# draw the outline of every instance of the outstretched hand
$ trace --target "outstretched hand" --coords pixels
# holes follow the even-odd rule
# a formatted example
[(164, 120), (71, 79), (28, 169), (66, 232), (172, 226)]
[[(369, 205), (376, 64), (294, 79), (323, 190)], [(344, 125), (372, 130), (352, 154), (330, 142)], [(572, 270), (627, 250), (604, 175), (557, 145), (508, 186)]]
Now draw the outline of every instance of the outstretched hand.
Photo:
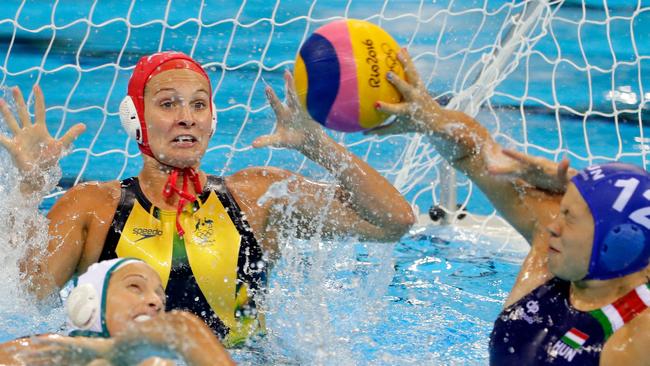
[(509, 158), (505, 164), (501, 164), (493, 162), (489, 162), (488, 167), (488, 172), (494, 175), (498, 175), (515, 179), (520, 179), (537, 188), (556, 193), (564, 193), (571, 178), (576, 174), (576, 170), (569, 167), (569, 162), (566, 158), (557, 163), (541, 157), (532, 156), (516, 151), (503, 148), (502, 153)]
[(398, 53), (398, 59), (403, 64), (407, 81), (404, 80), (394, 73), (390, 71), (386, 76), (387, 80), (398, 90), (402, 97), (401, 103), (389, 103), (378, 101), (375, 105), (376, 109), (387, 114), (395, 115), (396, 119), (392, 123), (374, 128), (366, 131), (365, 134), (383, 135), (409, 133), (411, 132), (422, 133), (432, 132), (435, 128), (435, 121), (442, 113), (442, 109), (438, 103), (430, 96), (413, 63), (405, 48), (402, 48)]
[(285, 71), (284, 78), (285, 79), (286, 105), (282, 103), (272, 88), (267, 86), (265, 90), (267, 98), (276, 116), (277, 120), (275, 131), (271, 134), (261, 136), (253, 141), (253, 147), (257, 148), (270, 146), (277, 147), (292, 148), (300, 151), (307, 147), (308, 143), (315, 138), (322, 136), (324, 133), (318, 123), (311, 118), (301, 105), (295, 90), (293, 79), (289, 71)]
[(0, 99), (0, 110), (10, 130), (13, 134), (13, 139), (0, 134), (0, 145), (4, 146), (11, 155), (16, 166), (24, 177), (28, 178), (48, 169), (57, 164), (62, 155), (71, 144), (85, 129), (85, 125), (81, 123), (77, 124), (68, 130), (60, 140), (55, 139), (48, 132), (45, 120), (45, 104), (42, 89), (38, 85), (33, 88), (35, 98), (34, 121), (32, 122), (23, 96), (19, 88), (13, 88), (13, 95), (16, 103), (18, 119), (11, 112), (5, 100)]

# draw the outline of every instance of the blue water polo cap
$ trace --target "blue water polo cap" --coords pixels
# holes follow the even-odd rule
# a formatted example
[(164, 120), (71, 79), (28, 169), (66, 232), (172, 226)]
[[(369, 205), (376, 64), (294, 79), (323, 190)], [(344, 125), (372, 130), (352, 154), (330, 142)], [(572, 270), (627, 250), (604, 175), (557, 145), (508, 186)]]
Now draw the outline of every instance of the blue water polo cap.
[(581, 171), (571, 179), (586, 202), (592, 214), (594, 222), (594, 238), (588, 273), (585, 279), (605, 280), (623, 276), (636, 272), (646, 267), (650, 260), (650, 175), (643, 169), (633, 165), (621, 163), (610, 163), (591, 166)]

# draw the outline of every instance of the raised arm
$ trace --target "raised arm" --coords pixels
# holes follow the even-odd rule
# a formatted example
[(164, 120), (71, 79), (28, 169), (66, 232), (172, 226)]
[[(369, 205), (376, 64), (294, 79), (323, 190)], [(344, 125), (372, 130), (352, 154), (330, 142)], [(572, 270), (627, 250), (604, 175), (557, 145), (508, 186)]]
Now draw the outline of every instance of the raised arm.
[[(72, 276), (77, 271), (82, 272), (91, 264), (98, 260), (105, 240), (108, 229), (120, 198), (119, 182), (98, 183), (90, 182), (74, 186), (59, 199), (50, 210), (47, 216), (48, 222), (48, 235), (44, 238), (38, 237), (39, 240), (30, 240), (31, 245), (26, 248), (26, 254), (19, 264), (22, 271), (25, 275), (25, 284), (29, 290), (41, 299), (57, 292)], [(41, 239), (46, 243), (38, 243)]]
[(291, 173), (283, 173), (278, 178), (287, 179), (292, 190), (296, 195), (292, 213), (298, 220), (314, 222), (314, 218), (326, 214), (322, 223), (322, 231), (327, 234), (336, 235), (356, 235), (365, 240), (391, 241), (396, 240), (408, 230), (415, 220), (411, 207), (395, 188), (382, 176), (365, 162), (354, 155), (330, 138), (317, 123), (301, 107), (294, 89), (291, 74), (286, 71), (285, 78), (287, 97), (287, 105), (283, 105), (270, 87), (266, 90), (269, 101), (277, 117), (277, 127), (273, 134), (260, 137), (253, 142), (254, 147), (276, 146), (295, 149), (330, 172), (337, 180), (338, 185), (323, 184), (310, 181), (299, 175)]
[(462, 112), (443, 108), (430, 96), (405, 48), (397, 55), (404, 65), (408, 82), (391, 73), (387, 75), (388, 80), (395, 86), (402, 95), (403, 99), (401, 103), (393, 104), (378, 102), (377, 109), (397, 116), (396, 121), (392, 124), (380, 127), (370, 132), (379, 135), (414, 132), (427, 134), (439, 153), (454, 167), (468, 176), (486, 195), (497, 209), (529, 242), (533, 240), (535, 233), (551, 220), (550, 213), (557, 211), (561, 195), (525, 183), (519, 179), (514, 179), (496, 174), (499, 166), (517, 164), (516, 160), (503, 153), (501, 146), (494, 141), (487, 129), (471, 117)]
[[(13, 199), (38, 203), (51, 187), (46, 184), (52, 168), (56, 167), (59, 160), (72, 143), (85, 128), (83, 124), (76, 124), (59, 140), (53, 138), (48, 132), (45, 120), (45, 101), (40, 87), (35, 86), (33, 90), (35, 98), (33, 123), (21, 91), (17, 88), (12, 88), (17, 110), (17, 119), (11, 112), (6, 101), (0, 99), (0, 111), (14, 137), (0, 135), (0, 143), (10, 154), (20, 174), (20, 194)], [(16, 247), (28, 245), (25, 249), (25, 255), (19, 264), (25, 276), (26, 285), (41, 298), (50, 294), (68, 279), (74, 270), (81, 253), (75, 241), (68, 240), (70, 236), (79, 237), (83, 235), (83, 227), (75, 227), (70, 224), (79, 224), (79, 217), (74, 210), (67, 213), (68, 218), (72, 219), (71, 223), (57, 220), (50, 227), (50, 234), (56, 234), (63, 229), (66, 235), (60, 235), (55, 242), (38, 233), (42, 229), (38, 222), (22, 219), (24, 213), (18, 213), (22, 205), (16, 203), (14, 210), (9, 211), (10, 221), (15, 227), (11, 231), (25, 233), (8, 239), (21, 242), (11, 242), (12, 246)], [(59, 252), (54, 256), (60, 259), (61, 266), (49, 261), (53, 252)], [(36, 205), (26, 205), (32, 209), (36, 212)], [(42, 251), (49, 241), (47, 252)], [(68, 202), (75, 198), (68, 196)], [(74, 203), (69, 204), (75, 208)]]

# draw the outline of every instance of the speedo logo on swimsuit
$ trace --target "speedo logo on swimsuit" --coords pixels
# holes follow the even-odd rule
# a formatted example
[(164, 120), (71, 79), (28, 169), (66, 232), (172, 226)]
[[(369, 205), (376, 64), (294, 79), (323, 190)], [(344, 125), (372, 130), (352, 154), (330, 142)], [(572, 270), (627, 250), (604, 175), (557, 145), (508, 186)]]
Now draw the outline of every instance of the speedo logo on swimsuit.
[(139, 241), (153, 237), (159, 236), (162, 235), (162, 231), (158, 229), (146, 228), (133, 228), (132, 234), (136, 235), (141, 236), (140, 238), (135, 241)]

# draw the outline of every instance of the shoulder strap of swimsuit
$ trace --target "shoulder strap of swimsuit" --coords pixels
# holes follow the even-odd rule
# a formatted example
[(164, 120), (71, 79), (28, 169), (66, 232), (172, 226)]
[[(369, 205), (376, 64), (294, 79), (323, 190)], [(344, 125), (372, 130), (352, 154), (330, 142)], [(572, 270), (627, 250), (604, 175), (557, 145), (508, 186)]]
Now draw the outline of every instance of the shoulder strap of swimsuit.
[(553, 299), (555, 298), (568, 299), (570, 287), (570, 283), (555, 276), (545, 282), (502, 310), (501, 314), (505, 314), (525, 305), (530, 300), (538, 301), (541, 299)]
[(234, 198), (229, 191), (225, 183), (225, 178), (208, 175), (207, 178), (206, 188), (204, 189), (204, 193), (209, 193), (209, 191), (214, 191), (224, 206), (224, 207), (228, 209), (228, 213), (233, 222), (240, 230), (244, 229), (248, 232), (250, 232), (249, 226), (243, 215), (242, 211)]
[(650, 282), (639, 286), (622, 297), (613, 302), (613, 303), (589, 312), (602, 326), (606, 340), (615, 332), (650, 306)]
[(227, 209), (229, 216), (237, 228), (242, 239), (238, 262), (238, 277), (249, 285), (251, 289), (256, 290), (260, 289), (266, 281), (266, 265), (262, 250), (253, 233), (238, 204), (228, 189), (223, 177), (208, 175), (205, 192), (214, 191), (222, 203)]
[(138, 177), (132, 177), (121, 181), (121, 197), (112, 221), (100, 256), (99, 261), (116, 258), (116, 248), (121, 236), (122, 231), (137, 198), (138, 186)]

